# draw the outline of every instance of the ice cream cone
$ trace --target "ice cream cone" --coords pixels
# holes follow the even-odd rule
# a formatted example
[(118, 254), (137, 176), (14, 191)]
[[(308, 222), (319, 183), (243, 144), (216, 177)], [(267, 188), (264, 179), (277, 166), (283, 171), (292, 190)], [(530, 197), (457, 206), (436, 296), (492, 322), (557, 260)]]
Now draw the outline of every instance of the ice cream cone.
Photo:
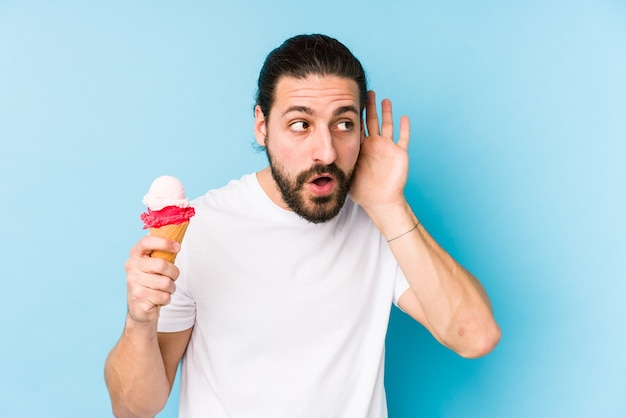
[[(189, 224), (189, 221), (179, 224), (175, 224), (167, 225), (157, 228), (150, 228), (150, 235), (162, 237), (174, 240), (178, 242), (178, 243), (182, 243), (185, 233)], [(161, 258), (172, 263), (175, 261), (177, 254), (161, 251), (156, 250), (151, 253), (151, 257)]]

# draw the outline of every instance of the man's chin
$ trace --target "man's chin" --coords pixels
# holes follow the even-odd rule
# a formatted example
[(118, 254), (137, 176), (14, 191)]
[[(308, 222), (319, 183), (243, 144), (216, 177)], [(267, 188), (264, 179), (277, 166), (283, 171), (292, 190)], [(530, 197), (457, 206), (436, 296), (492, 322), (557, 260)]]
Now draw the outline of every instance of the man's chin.
[(291, 208), (293, 211), (301, 217), (309, 222), (317, 224), (326, 222), (336, 217), (340, 212), (344, 202), (337, 202), (334, 195), (327, 196), (319, 196), (312, 198), (306, 208), (300, 207)]
[(336, 199), (336, 198), (333, 193), (328, 195), (322, 196), (315, 196), (310, 199), (312, 203), (316, 206), (331, 206)]

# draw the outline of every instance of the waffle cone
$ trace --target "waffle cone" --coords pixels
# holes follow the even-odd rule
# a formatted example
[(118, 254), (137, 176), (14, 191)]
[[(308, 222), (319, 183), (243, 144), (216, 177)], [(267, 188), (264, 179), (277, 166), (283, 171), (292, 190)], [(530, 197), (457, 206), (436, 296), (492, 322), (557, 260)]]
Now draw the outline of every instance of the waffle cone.
[[(189, 221), (179, 224), (166, 225), (162, 227), (158, 228), (150, 228), (150, 235), (162, 237), (177, 241), (178, 243), (182, 243), (185, 233), (189, 224)], [(174, 263), (177, 254), (161, 251), (156, 250), (151, 253), (151, 257), (161, 258), (170, 262)]]

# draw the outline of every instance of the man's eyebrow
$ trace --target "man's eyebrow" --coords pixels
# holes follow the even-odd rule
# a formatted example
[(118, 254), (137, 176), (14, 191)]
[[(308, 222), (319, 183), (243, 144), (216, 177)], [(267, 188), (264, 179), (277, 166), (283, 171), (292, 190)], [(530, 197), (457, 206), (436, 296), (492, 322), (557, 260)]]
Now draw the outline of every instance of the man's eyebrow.
[(356, 114), (357, 115), (359, 115), (359, 112), (356, 107), (351, 105), (346, 105), (348, 106), (343, 106), (338, 108), (333, 112), (334, 116), (339, 116), (345, 113), (352, 112)]
[(287, 115), (289, 113), (293, 112), (297, 112), (304, 113), (311, 116), (314, 115), (314, 111), (310, 108), (305, 106), (291, 106), (283, 112), (283, 116)]

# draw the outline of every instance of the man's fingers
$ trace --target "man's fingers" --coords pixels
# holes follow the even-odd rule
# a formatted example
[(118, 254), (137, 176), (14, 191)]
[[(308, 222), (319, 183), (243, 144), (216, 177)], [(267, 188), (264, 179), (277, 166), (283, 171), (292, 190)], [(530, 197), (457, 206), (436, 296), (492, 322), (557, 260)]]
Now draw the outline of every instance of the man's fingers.
[(180, 271), (175, 265), (161, 258), (141, 257), (130, 257), (127, 261), (125, 267), (128, 276), (136, 278), (135, 282), (144, 283), (141, 279), (144, 275), (155, 275), (162, 276), (173, 282), (178, 278)]
[(157, 318), (159, 312), (158, 307), (169, 304), (171, 300), (171, 296), (176, 290), (175, 280), (179, 277), (179, 270), (175, 265), (159, 258), (143, 257), (131, 257), (126, 264), (127, 277), (128, 307), (129, 313), (134, 320), (140, 322), (150, 321)]
[(129, 307), (133, 306), (137, 306), (146, 311), (147, 312), (152, 305), (166, 305), (170, 303), (172, 293), (165, 291), (152, 289), (147, 287), (137, 286), (129, 289)]
[(379, 124), (376, 106), (376, 97), (374, 91), (368, 91), (367, 95), (366, 112), (366, 122), (367, 126), (368, 136), (379, 136)]
[(408, 116), (402, 116), (400, 120), (400, 132), (399, 136), (398, 145), (399, 146), (406, 151), (408, 149), (410, 138), (410, 121)]
[(177, 253), (180, 249), (180, 245), (177, 241), (155, 236), (147, 235), (142, 237), (138, 243), (130, 249), (130, 257), (146, 257), (156, 250), (173, 253)]
[(369, 91), (367, 96), (366, 115), (366, 119), (368, 134), (370, 136), (381, 136), (393, 140), (394, 130), (392, 108), (392, 103), (388, 98), (381, 101), (382, 119), (381, 127), (379, 124), (379, 120), (377, 110), (375, 91)]
[(167, 292), (154, 290), (144, 287), (135, 287), (128, 290), (128, 308), (132, 318), (139, 322), (143, 322), (147, 319), (156, 314), (158, 318), (158, 307), (168, 305), (171, 301), (171, 293)]
[(393, 131), (394, 131), (393, 127), (392, 106), (390, 99), (384, 99), (381, 104), (382, 112), (382, 136), (389, 139), (393, 140)]
[(176, 281), (180, 273), (179, 269), (173, 264), (163, 259), (149, 256), (155, 250), (177, 253), (180, 248), (180, 244), (174, 241), (160, 237), (150, 236), (144, 236), (139, 241), (130, 251), (130, 255), (125, 265), (127, 285), (128, 311), (131, 318), (138, 322), (146, 322), (156, 320), (159, 314), (159, 307), (170, 303), (172, 294), (176, 291)]
[(176, 288), (175, 283), (173, 279), (169, 277), (156, 274), (149, 275), (145, 275), (140, 279), (138, 284), (143, 288), (149, 289), (157, 292), (161, 292), (166, 293), (171, 295), (175, 292)]

